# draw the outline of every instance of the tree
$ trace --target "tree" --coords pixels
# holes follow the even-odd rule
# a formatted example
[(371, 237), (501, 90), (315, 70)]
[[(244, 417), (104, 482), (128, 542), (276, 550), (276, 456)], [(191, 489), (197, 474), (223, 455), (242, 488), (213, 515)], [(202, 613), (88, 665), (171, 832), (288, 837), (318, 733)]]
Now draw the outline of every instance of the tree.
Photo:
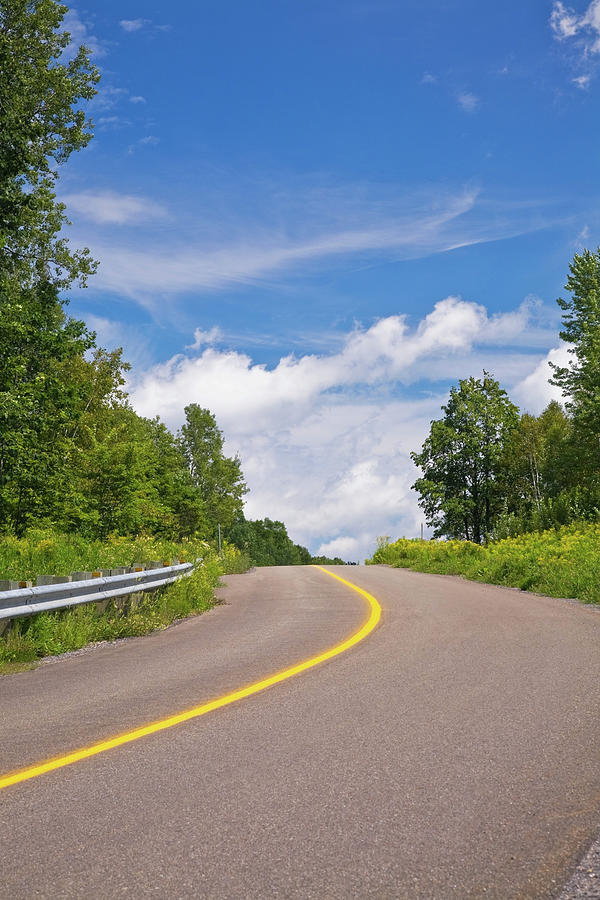
[(72, 382), (71, 369), (93, 344), (93, 337), (81, 322), (67, 319), (58, 300), (55, 287), (46, 283), (24, 290), (18, 299), (0, 295), (0, 526), (21, 532), (31, 519), (50, 514), (65, 458), (69, 453), (69, 432), (85, 406), (85, 385)]
[(49, 517), (57, 494), (70, 424), (81, 410), (79, 390), (69, 381), (69, 368), (95, 342), (83, 323), (67, 318), (58, 291), (78, 279), (82, 284), (95, 267), (87, 250), (72, 252), (61, 230), (67, 222), (64, 205), (57, 202), (54, 190), (59, 166), (91, 139), (91, 130), (80, 103), (92, 97), (99, 77), (82, 46), (68, 62), (64, 56), (71, 35), (59, 29), (67, 8), (51, 0), (0, 0), (0, 249), (0, 526), (22, 531), (33, 518)]
[(504, 486), (508, 511), (526, 516), (534, 510), (539, 513), (544, 502), (570, 486), (573, 470), (568, 464), (571, 433), (571, 422), (558, 402), (552, 401), (538, 417), (526, 413), (522, 415), (506, 449)]
[(207, 520), (215, 534), (219, 524), (224, 531), (229, 529), (241, 514), (243, 505), (242, 499), (247, 491), (242, 472), (239, 457), (226, 457), (223, 452), (223, 437), (212, 413), (196, 404), (191, 404), (185, 408), (186, 423), (182, 427), (179, 433), (179, 442), (191, 476), (192, 483), (198, 488)]
[(62, 289), (77, 279), (84, 280), (95, 268), (88, 251), (72, 252), (60, 231), (67, 222), (64, 205), (57, 202), (54, 188), (60, 165), (66, 162), (72, 152), (84, 148), (92, 137), (91, 126), (80, 103), (93, 97), (100, 75), (89, 59), (88, 50), (82, 45), (69, 61), (65, 55), (71, 39), (69, 32), (59, 29), (68, 8), (52, 0), (0, 0), (0, 178), (0, 292), (4, 294), (48, 283)]
[(554, 372), (551, 382), (562, 389), (573, 423), (573, 451), (581, 479), (597, 490), (600, 476), (600, 248), (594, 253), (586, 249), (580, 254), (575, 254), (565, 288), (572, 296), (568, 299), (558, 298), (557, 303), (563, 311), (561, 338), (572, 346), (568, 349), (573, 357), (569, 365), (564, 367), (553, 365)]
[(443, 418), (431, 422), (430, 432), (420, 452), (410, 455), (423, 474), (412, 487), (420, 494), (419, 504), (425, 512), (428, 525), (433, 526), (435, 536), (466, 539), (479, 543), (491, 532), (494, 521), (502, 506), (501, 482), (504, 452), (518, 422), (518, 410), (493, 378), (484, 372), (482, 380), (471, 378), (459, 381), (459, 388), (452, 387), (447, 405), (442, 406)]
[(260, 566), (283, 565), (309, 565), (314, 561), (306, 547), (293, 543), (288, 534), (284, 523), (266, 518), (262, 520), (247, 520), (241, 515), (228, 533), (228, 540), (241, 550), (249, 555), (253, 565)]

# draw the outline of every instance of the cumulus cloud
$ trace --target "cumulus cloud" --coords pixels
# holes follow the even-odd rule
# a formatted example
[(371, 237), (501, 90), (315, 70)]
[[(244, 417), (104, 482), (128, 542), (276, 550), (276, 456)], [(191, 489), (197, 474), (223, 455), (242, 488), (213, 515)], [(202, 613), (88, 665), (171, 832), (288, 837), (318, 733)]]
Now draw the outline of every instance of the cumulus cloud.
[(119, 194), (112, 191), (86, 191), (64, 195), (62, 198), (69, 210), (77, 213), (83, 218), (99, 224), (115, 224), (122, 225), (159, 220), (167, 218), (168, 214), (164, 208), (153, 201), (138, 196)]
[(567, 367), (573, 359), (573, 355), (569, 351), (569, 345), (562, 342), (559, 346), (552, 349), (537, 365), (529, 375), (515, 385), (513, 393), (515, 400), (524, 412), (538, 414), (553, 400), (563, 402), (562, 392), (559, 388), (549, 383), (549, 379), (552, 375), (552, 369), (550, 363), (563, 367)]
[[(521, 384), (521, 392), (531, 400), (534, 389), (541, 393), (540, 344), (542, 337), (535, 324), (542, 315), (537, 301), (528, 300), (517, 309), (491, 316), (482, 305), (451, 296), (442, 300), (413, 328), (403, 314), (380, 319), (367, 328), (359, 326), (346, 335), (340, 348), (328, 353), (284, 357), (272, 368), (254, 362), (247, 354), (208, 345), (223, 336), (217, 331), (197, 329), (189, 352), (147, 369), (131, 387), (131, 400), (140, 414), (158, 415), (174, 429), (181, 424), (183, 407), (192, 401), (212, 409), (226, 437), (228, 453), (240, 452), (250, 490), (246, 514), (253, 518), (269, 517), (284, 520), (294, 540), (320, 551), (358, 561), (373, 551), (377, 534), (417, 535), (422, 517), (410, 486), (418, 476), (408, 454), (421, 446), (431, 419), (439, 417), (449, 384), (487, 368), (507, 386)], [(506, 345), (519, 345), (526, 331), (531, 330), (531, 346), (506, 353)], [(419, 383), (419, 392), (405, 386)]]

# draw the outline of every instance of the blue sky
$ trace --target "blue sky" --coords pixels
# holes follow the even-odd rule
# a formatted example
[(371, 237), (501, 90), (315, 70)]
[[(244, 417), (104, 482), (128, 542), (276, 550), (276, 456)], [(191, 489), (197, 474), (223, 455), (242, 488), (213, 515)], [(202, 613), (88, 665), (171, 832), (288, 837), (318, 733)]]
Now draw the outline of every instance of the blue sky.
[(136, 409), (178, 427), (186, 403), (197, 402), (214, 410), (231, 452), (239, 452), (249, 485), (247, 515), (283, 519), (295, 541), (354, 560), (368, 555), (378, 534), (417, 534), (421, 517), (410, 485), (416, 476), (407, 453), (418, 449), (451, 384), (484, 368), (495, 374), (522, 408), (538, 412), (554, 394), (547, 384), (547, 358), (563, 359), (557, 304), (573, 253), (600, 243), (597, 163), (600, 60), (600, 0), (573, 5), (537, 0), (488, 5), (470, 0), (277, 0), (126, 5), (121, 1), (71, 8), (66, 21), (75, 41), (88, 43), (103, 74), (98, 97), (90, 104), (96, 138), (63, 171), (59, 189), (72, 218), (71, 240), (92, 249), (101, 266), (86, 292), (70, 291), (72, 314), (86, 318), (105, 346), (122, 345), (134, 366), (130, 387)]

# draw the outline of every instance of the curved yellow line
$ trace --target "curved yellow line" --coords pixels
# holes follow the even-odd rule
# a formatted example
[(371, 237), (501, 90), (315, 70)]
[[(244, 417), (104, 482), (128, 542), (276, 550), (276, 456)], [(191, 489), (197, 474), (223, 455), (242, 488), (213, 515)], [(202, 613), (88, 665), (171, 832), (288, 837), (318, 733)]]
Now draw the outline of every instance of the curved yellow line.
[(157, 721), (48, 761), (0, 777), (0, 789), (31, 779), (43, 774), (75, 763), (198, 717), (252, 695), (309, 669), (344, 652), (361, 641), (376, 627), (381, 615), (381, 607), (372, 595), (348, 581), (320, 566), (316, 566), (322, 571), (360, 594), (370, 606), (370, 615), (360, 629), (344, 641), (320, 654), (243, 688), (188, 710)]

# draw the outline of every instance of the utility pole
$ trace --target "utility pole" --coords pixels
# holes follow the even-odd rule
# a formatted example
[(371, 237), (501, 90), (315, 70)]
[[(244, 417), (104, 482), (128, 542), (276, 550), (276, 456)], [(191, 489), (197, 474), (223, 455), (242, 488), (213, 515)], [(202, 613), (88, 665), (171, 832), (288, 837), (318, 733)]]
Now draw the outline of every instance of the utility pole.
[(219, 557), (221, 554), (221, 527), (219, 522), (218, 527), (218, 549)]
[(424, 527), (422, 522), (420, 525), (420, 539), (423, 540), (424, 538)]

